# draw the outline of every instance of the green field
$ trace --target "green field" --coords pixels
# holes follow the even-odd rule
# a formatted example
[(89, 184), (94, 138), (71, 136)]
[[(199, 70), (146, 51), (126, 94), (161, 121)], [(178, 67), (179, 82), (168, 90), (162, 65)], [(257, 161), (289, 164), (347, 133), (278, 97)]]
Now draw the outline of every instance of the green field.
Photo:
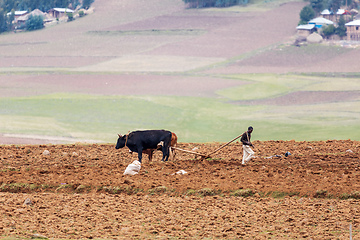
[(1, 111), (0, 118), (1, 124), (0, 133), (55, 136), (106, 142), (115, 142), (117, 133), (123, 134), (136, 129), (168, 129), (177, 133), (181, 142), (225, 142), (239, 135), (251, 124), (255, 129), (253, 138), (260, 140), (315, 140), (338, 139), (359, 139), (358, 131), (360, 124), (360, 100), (286, 106), (258, 104), (251, 105), (243, 104), (234, 104), (234, 100), (264, 100), (285, 95), (297, 91), (339, 91), (348, 91), (359, 90), (359, 78), (333, 77), (335, 78), (296, 75), (261, 74), (239, 75), (226, 76), (237, 79), (250, 82), (240, 87), (218, 90), (218, 97), (209, 98), (193, 97), (158, 96), (111, 96), (62, 93), (18, 98), (0, 98)]

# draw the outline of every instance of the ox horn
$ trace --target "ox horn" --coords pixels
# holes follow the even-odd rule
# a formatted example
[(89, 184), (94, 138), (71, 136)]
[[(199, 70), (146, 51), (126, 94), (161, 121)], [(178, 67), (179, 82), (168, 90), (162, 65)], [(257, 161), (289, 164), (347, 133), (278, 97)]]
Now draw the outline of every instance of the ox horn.
[(121, 138), (123, 136), (120, 134), (118, 134), (119, 138)]

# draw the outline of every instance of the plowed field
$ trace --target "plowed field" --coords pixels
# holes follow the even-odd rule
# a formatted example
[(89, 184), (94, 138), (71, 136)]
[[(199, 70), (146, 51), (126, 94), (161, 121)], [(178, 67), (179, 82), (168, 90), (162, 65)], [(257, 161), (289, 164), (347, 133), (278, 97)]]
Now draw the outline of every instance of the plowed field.
[[(131, 155), (127, 149), (116, 150), (112, 144), (104, 145), (95, 144), (53, 145), (0, 145), (0, 236), (6, 237), (15, 236), (23, 238), (40, 237), (68, 239), (92, 238), (111, 239), (293, 239), (301, 238), (316, 239), (349, 239), (350, 229), (353, 237), (360, 236), (360, 195), (359, 191), (360, 187), (360, 142), (347, 140), (342, 141), (328, 140), (330, 141), (312, 142), (278, 141), (254, 142), (256, 157), (246, 165), (241, 164), (242, 147), (238, 142), (230, 144), (214, 154), (211, 159), (204, 159), (188, 153), (177, 151), (176, 160), (161, 162), (161, 153), (157, 152), (151, 163), (145, 155), (139, 174), (133, 176), (123, 175), (125, 167), (137, 158), (136, 154)], [(196, 144), (191, 143), (179, 143), (178, 148), (209, 154), (219, 147), (221, 143)], [(187, 173), (183, 175), (173, 174), (184, 169)], [(292, 154), (287, 157), (283, 156), (287, 151)]]

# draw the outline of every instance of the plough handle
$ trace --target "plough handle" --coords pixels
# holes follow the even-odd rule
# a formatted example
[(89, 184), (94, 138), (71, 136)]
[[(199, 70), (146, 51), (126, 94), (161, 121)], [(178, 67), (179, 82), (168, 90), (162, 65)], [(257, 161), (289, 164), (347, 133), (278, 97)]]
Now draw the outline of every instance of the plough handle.
[(224, 147), (228, 145), (232, 142), (241, 137), (242, 135), (243, 134), (240, 135), (228, 142), (229, 143), (224, 144), (217, 149), (211, 153), (210, 152), (209, 156), (215, 153)]

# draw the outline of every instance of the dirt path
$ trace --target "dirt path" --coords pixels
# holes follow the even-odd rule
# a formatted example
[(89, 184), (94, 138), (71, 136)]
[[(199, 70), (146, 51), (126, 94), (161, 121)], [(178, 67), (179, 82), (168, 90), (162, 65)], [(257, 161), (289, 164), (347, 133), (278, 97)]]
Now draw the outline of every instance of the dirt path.
[[(303, 237), (316, 239), (348, 238), (350, 223), (353, 228), (353, 236), (357, 236), (360, 221), (359, 200), (348, 197), (360, 198), (357, 191), (360, 187), (360, 174), (359, 170), (360, 142), (347, 140), (341, 141), (329, 141), (316, 142), (275, 141), (255, 142), (255, 150), (257, 157), (247, 165), (241, 165), (241, 146), (238, 142), (226, 147), (208, 160), (195, 159), (193, 155), (178, 152), (175, 161), (160, 162), (160, 152), (156, 152), (155, 159), (152, 163), (145, 156), (139, 175), (124, 176), (123, 173), (127, 165), (136, 159), (136, 155), (131, 155), (127, 149), (115, 150), (113, 145), (84, 144), (62, 145), (36, 145), (0, 146), (0, 210), (3, 214), (0, 220), (0, 236), (15, 236), (30, 237), (37, 233), (50, 238), (75, 238), (148, 239), (177, 237), (181, 239), (217, 238), (224, 239), (244, 238), (249, 239), (285, 239)], [(220, 143), (203, 144), (187, 143), (180, 143), (178, 147), (203, 153), (208, 153), (219, 147)], [(184, 175), (173, 174), (181, 169), (188, 173)], [(27, 198), (31, 201), (31, 206), (22, 205)], [(283, 155), (288, 151), (292, 154), (287, 157)], [(251, 196), (246, 198), (239, 196), (246, 194)], [(269, 158), (275, 155), (283, 156)]]

